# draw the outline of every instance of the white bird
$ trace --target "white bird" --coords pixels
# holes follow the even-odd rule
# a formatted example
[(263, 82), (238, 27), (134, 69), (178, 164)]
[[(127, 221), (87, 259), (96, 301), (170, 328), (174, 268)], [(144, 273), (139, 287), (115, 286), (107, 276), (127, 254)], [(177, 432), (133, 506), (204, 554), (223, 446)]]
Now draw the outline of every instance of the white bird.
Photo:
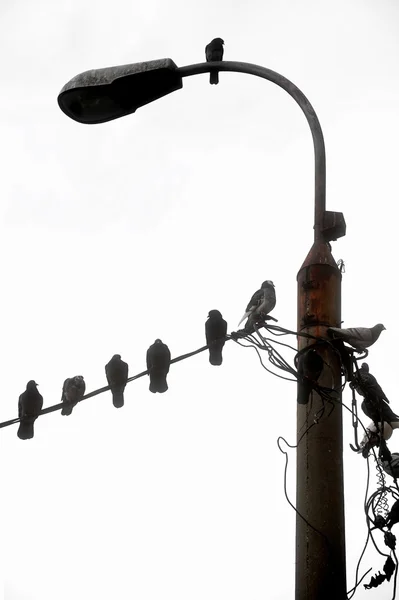
[[(378, 446), (380, 441), (379, 434), (376, 426), (374, 422), (372, 422), (366, 427), (366, 431), (359, 445), (358, 453), (362, 453), (365, 459), (372, 447)], [(392, 435), (393, 429), (399, 427), (399, 421), (397, 424), (384, 422), (383, 436), (384, 440), (388, 440)], [(378, 423), (378, 430), (381, 431), (382, 423)]]
[(262, 283), (261, 288), (254, 293), (248, 304), (244, 315), (238, 324), (238, 327), (247, 317), (248, 319), (247, 325), (263, 318), (275, 307), (276, 301), (275, 287), (272, 281), (267, 280)]

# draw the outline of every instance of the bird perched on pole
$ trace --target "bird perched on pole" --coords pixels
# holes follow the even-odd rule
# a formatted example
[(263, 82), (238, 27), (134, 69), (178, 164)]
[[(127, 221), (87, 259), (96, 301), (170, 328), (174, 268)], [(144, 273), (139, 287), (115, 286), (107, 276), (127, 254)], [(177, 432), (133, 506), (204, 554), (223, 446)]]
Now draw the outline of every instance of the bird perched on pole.
[(272, 281), (267, 280), (262, 283), (261, 288), (254, 293), (246, 308), (246, 312), (238, 324), (238, 327), (247, 317), (247, 321), (245, 328), (249, 328), (258, 322), (264, 319), (267, 314), (275, 307), (276, 301), (275, 287)]
[(352, 381), (350, 385), (351, 388), (356, 390), (363, 397), (369, 396), (377, 401), (382, 400), (389, 404), (389, 401), (376, 379), (369, 371), (369, 365), (364, 362), (359, 370), (354, 373)]
[(219, 310), (211, 310), (208, 315), (208, 318), (205, 324), (206, 341), (209, 348), (209, 361), (211, 365), (218, 366), (222, 365), (222, 350), (225, 343), (227, 330), (227, 323), (223, 318)]
[[(223, 57), (224, 49), (223, 50), (224, 41), (220, 38), (215, 38), (205, 47), (206, 62), (222, 61)], [(210, 75), (210, 84), (219, 84), (218, 70), (211, 70)]]
[(370, 328), (363, 327), (344, 329), (333, 327), (329, 327), (327, 330), (327, 334), (334, 339), (340, 339), (359, 351), (363, 351), (377, 341), (382, 331), (386, 329), (383, 324), (378, 324)]
[(106, 376), (109, 386), (110, 386), (113, 399), (113, 405), (117, 408), (123, 407), (124, 403), (124, 391), (128, 378), (128, 364), (121, 360), (121, 355), (115, 354), (107, 364), (105, 367)]
[(62, 416), (67, 416), (71, 415), (74, 407), (83, 397), (85, 392), (86, 387), (85, 382), (83, 376), (79, 375), (71, 378), (68, 378), (64, 381), (61, 400), (64, 405), (61, 411)]
[(25, 440), (30, 439), (34, 437), (34, 423), (39, 415), (43, 405), (43, 398), (37, 389), (37, 384), (34, 380), (30, 380), (27, 384), (26, 389), (19, 397), (18, 406), (18, 415), (20, 419), (20, 423), (17, 434), (20, 439)]
[(363, 412), (376, 423), (381, 421), (389, 423), (394, 428), (399, 428), (399, 416), (394, 413), (388, 405), (389, 401), (375, 377), (369, 371), (369, 367), (367, 363), (363, 363), (360, 369), (355, 373), (350, 386), (358, 392), (364, 399), (361, 405)]
[(371, 396), (366, 396), (362, 403), (361, 402), (361, 407), (364, 413), (375, 422), (383, 421), (389, 423), (393, 429), (399, 428), (399, 416), (392, 411), (388, 404), (383, 401), (375, 401)]
[(297, 369), (298, 375), (298, 391), (297, 402), (300, 404), (307, 404), (309, 400), (309, 395), (314, 388), (323, 370), (324, 362), (322, 358), (314, 348), (310, 348), (300, 354), (298, 358), (298, 365)]
[(159, 339), (156, 339), (154, 343), (147, 349), (147, 368), (149, 372), (150, 382), (149, 390), (153, 393), (163, 393), (168, 390), (168, 387), (166, 378), (170, 367), (171, 355), (168, 346)]

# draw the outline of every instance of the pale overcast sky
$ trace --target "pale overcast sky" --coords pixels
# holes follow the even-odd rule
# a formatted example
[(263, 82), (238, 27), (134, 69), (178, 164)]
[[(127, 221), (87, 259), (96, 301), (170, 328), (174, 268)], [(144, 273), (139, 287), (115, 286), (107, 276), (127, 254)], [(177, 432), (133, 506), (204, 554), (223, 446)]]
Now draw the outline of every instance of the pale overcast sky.
[[(387, 329), (370, 352), (369, 363), (397, 412), (396, 379), (398, 190), (399, 86), (399, 6), (394, 0), (210, 1), (98, 1), (3, 0), (0, 7), (1, 105), (1, 161), (2, 377), (1, 421), (16, 417), (18, 397), (30, 379), (36, 379), (46, 407), (60, 401), (63, 379), (82, 373), (89, 391), (105, 385), (104, 366), (114, 353), (120, 353), (134, 374), (145, 369), (146, 348), (159, 336), (176, 356), (204, 345), (204, 322), (210, 309), (219, 308), (234, 331), (251, 295), (266, 278), (276, 284), (277, 305), (273, 313), (283, 327), (296, 328), (296, 274), (312, 243), (314, 162), (311, 135), (304, 115), (287, 93), (269, 82), (245, 75), (221, 73), (219, 86), (210, 86), (208, 74), (185, 80), (183, 89), (137, 111), (134, 115), (102, 125), (85, 126), (68, 119), (58, 108), (57, 95), (67, 80), (88, 69), (169, 57), (179, 66), (204, 61), (204, 46), (217, 35), (225, 39), (225, 59), (256, 63), (280, 72), (301, 88), (319, 114), (327, 149), (327, 209), (345, 212), (347, 236), (333, 244), (334, 257), (343, 260), (343, 326), (370, 326), (382, 321)], [(296, 387), (263, 371), (255, 351), (227, 343), (222, 368), (210, 367), (205, 353), (171, 366), (168, 394), (151, 395), (146, 377), (127, 386), (124, 409), (114, 409), (109, 392), (79, 404), (69, 419), (55, 412), (36, 421), (34, 440), (23, 442), (16, 437), (17, 426), (1, 429), (3, 578), (5, 600), (157, 600), (170, 598), (174, 600), (287, 600), (294, 597), (295, 513), (285, 500), (283, 489), (284, 458), (275, 444), (279, 434), (295, 444)], [(344, 411), (348, 589), (354, 585), (355, 567), (367, 534), (363, 510), (367, 462), (348, 448), (352, 438), (350, 414)], [(382, 570), (383, 559), (370, 545), (359, 572)], [(356, 599), (390, 599), (392, 583), (369, 592), (360, 587)], [(295, 501), (295, 450), (289, 452), (288, 493)], [(399, 433), (393, 433), (390, 450), (399, 452)], [(373, 461), (371, 489), (376, 487)]]

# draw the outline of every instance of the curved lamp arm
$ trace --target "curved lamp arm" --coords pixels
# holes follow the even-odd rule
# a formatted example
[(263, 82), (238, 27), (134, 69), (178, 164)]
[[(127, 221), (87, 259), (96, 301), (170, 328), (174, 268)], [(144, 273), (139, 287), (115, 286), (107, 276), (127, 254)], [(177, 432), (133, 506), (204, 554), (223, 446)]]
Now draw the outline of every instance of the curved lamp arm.
[(257, 76), (273, 82), (288, 92), (301, 108), (309, 124), (313, 139), (315, 159), (315, 208), (314, 231), (315, 242), (324, 243), (345, 235), (346, 227), (342, 213), (326, 211), (326, 162), (324, 140), (320, 124), (314, 109), (300, 89), (280, 74), (264, 67), (248, 63), (232, 61), (208, 62), (179, 67), (170, 59), (158, 59), (158, 60), (87, 71), (76, 76), (65, 85), (58, 96), (59, 106), (69, 117), (79, 122), (90, 124), (101, 123), (134, 113), (137, 109), (183, 87), (182, 79), (189, 76), (206, 73), (213, 70), (239, 72)]
[(312, 134), (313, 140), (315, 159), (315, 221), (314, 225), (315, 235), (315, 241), (323, 240), (323, 219), (326, 207), (326, 161), (324, 140), (322, 130), (317, 116), (311, 104), (301, 90), (285, 77), (276, 72), (261, 66), (247, 63), (232, 61), (220, 61), (209, 63), (202, 63), (181, 67), (177, 69), (179, 74), (184, 77), (205, 73), (211, 70), (239, 72), (257, 76), (269, 80), (285, 90), (295, 100), (302, 110), (308, 122)]

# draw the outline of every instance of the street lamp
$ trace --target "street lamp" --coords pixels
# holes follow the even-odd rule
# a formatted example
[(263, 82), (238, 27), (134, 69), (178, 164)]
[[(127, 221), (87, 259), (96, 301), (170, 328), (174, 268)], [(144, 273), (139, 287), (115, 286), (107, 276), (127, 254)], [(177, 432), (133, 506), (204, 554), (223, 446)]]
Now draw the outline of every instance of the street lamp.
[[(181, 88), (183, 77), (206, 73), (211, 70), (238, 72), (258, 76), (273, 82), (288, 92), (301, 108), (309, 124), (313, 139), (315, 159), (315, 197), (314, 242), (298, 274), (298, 331), (320, 338), (327, 338), (326, 329), (331, 326), (341, 327), (341, 274), (331, 253), (329, 242), (345, 235), (346, 227), (342, 213), (326, 211), (326, 165), (324, 140), (320, 124), (314, 109), (299, 88), (277, 72), (254, 64), (231, 61), (201, 63), (178, 68), (170, 58), (88, 71), (76, 76), (63, 87), (58, 97), (59, 106), (67, 116), (81, 123), (92, 124), (105, 122), (133, 113), (140, 107)], [(296, 539), (296, 600), (314, 599), (343, 600), (347, 598), (346, 590), (344, 512), (341, 384), (341, 365), (328, 344), (314, 346), (327, 365), (318, 381), (319, 385), (334, 389), (337, 401), (334, 411), (303, 436), (303, 431), (314, 421), (314, 414), (323, 408), (323, 399), (314, 391), (312, 403), (297, 406), (297, 438), (302, 437), (297, 450), (297, 502)], [(310, 338), (298, 337), (299, 351), (314, 342)]]

